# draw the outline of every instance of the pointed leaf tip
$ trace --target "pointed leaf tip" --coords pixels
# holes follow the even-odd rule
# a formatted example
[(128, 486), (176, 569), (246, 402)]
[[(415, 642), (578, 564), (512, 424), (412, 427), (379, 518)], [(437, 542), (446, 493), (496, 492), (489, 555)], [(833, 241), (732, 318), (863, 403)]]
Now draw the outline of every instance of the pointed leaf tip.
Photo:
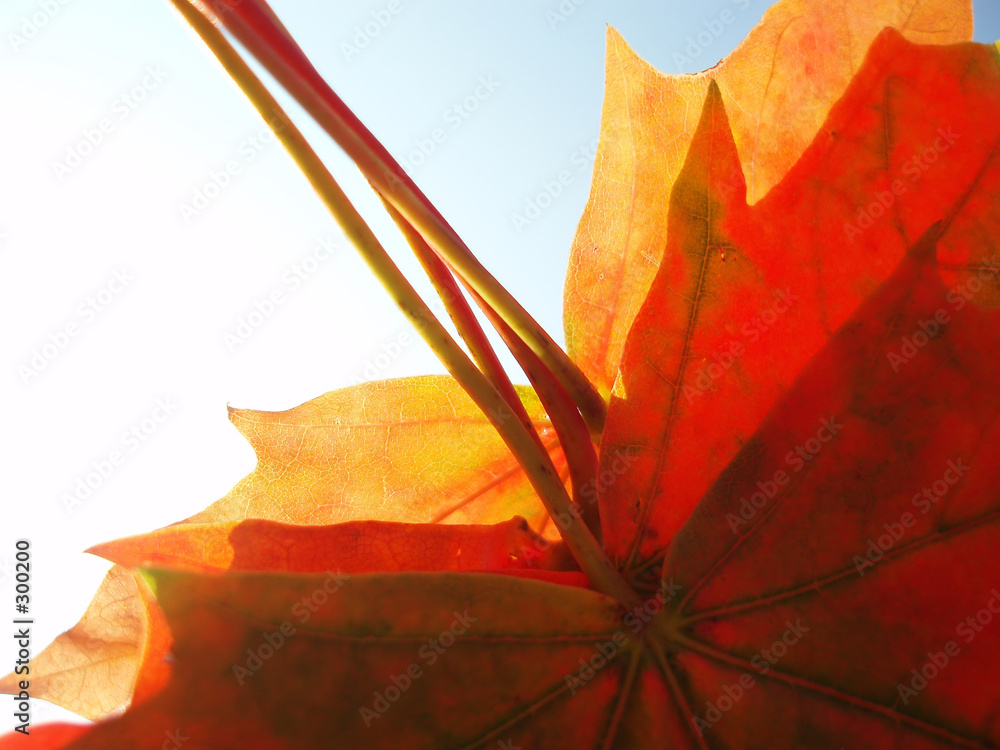
[(885, 27), (897, 27), (906, 40), (923, 45), (950, 45), (972, 39), (972, 4), (966, 0), (922, 0), (906, 3), (887, 0), (839, 0), (835, 3), (782, 0), (773, 4), (747, 38), (709, 73), (665, 76), (635, 54), (614, 27), (607, 28), (606, 90), (591, 192), (573, 244), (564, 292), (564, 322), (567, 347), (572, 357), (602, 392), (610, 393), (621, 362), (625, 338), (661, 262), (668, 222), (666, 206), (693, 136), (693, 112), (704, 95), (711, 75), (724, 87), (731, 124), (746, 178), (748, 203), (760, 202), (799, 159), (864, 61), (869, 47)]

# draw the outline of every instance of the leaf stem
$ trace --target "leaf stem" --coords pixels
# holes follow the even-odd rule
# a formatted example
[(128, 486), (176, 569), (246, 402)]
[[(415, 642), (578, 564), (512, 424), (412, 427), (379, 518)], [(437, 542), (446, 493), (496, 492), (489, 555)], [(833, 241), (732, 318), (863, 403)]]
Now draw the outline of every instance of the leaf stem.
[(528, 345), (562, 384), (580, 410), (590, 431), (598, 436), (603, 429), (607, 406), (599, 392), (582, 371), (515, 299), (479, 262), (455, 231), (383, 146), (327, 84), (263, 0), (225, 0), (215, 5), (228, 9), (217, 18), (343, 149), (383, 197), (395, 206), (460, 277), (469, 283)]
[[(528, 377), (552, 421), (569, 466), (574, 505), (580, 512), (591, 533), (600, 541), (602, 531), (598, 506), (583, 495), (583, 488), (595, 482), (599, 469), (598, 458), (590, 435), (576, 406), (558, 381), (533, 352), (474, 290), (470, 289), (470, 293), (503, 339)], [(482, 370), (489, 376), (491, 367), (496, 369), (510, 395), (491, 377), (509, 403), (516, 403), (515, 413), (532, 433), (537, 434), (512, 385), (448, 268), (426, 243), (424, 239), (394, 207), (383, 199), (388, 211), (406, 237), (446, 303), (455, 306), (453, 318)], [(463, 331), (462, 323), (471, 330), (467, 336)], [(482, 362), (476, 355), (477, 348), (482, 350)]]
[(596, 538), (600, 541), (602, 532), (599, 509), (596, 503), (596, 489), (591, 499), (585, 496), (584, 487), (593, 486), (599, 473), (599, 462), (593, 441), (576, 406), (558, 381), (533, 352), (485, 302), (482, 307), (527, 375), (532, 386), (538, 395), (552, 422), (567, 460), (575, 508)]
[(170, 0), (198, 34), (272, 129), (303, 172), (327, 207), (396, 303), (446, 367), (490, 420), (523, 468), (530, 482), (559, 528), (565, 543), (596, 590), (613, 597), (630, 608), (642, 603), (639, 595), (629, 586), (584, 524), (572, 511), (570, 499), (546, 451), (541, 449), (529, 430), (517, 419), (511, 420), (506, 401), (437, 319), (399, 270), (332, 176), (284, 111), (218, 29), (187, 0)]
[[(434, 252), (423, 238), (391, 203), (382, 197), (383, 205), (410, 245), (443, 302), (458, 331), (480, 369), (490, 380), (504, 398), (514, 415), (533, 433), (537, 435), (533, 424), (516, 391), (472, 309), (447, 265)], [(542, 446), (540, 437), (537, 442)]]

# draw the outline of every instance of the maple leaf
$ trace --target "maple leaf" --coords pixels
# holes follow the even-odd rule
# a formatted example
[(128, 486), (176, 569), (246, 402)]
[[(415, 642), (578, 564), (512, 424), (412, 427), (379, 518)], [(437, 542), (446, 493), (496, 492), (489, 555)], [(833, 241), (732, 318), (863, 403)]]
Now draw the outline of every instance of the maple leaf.
[[(709, 487), (736, 456), (768, 410), (830, 336), (889, 273), (932, 222), (950, 219), (940, 243), (941, 264), (957, 295), (983, 305), (1000, 299), (996, 273), (978, 281), (978, 272), (1000, 266), (991, 237), (1000, 231), (995, 153), (1000, 137), (1000, 75), (992, 49), (978, 45), (916, 47), (889, 29), (875, 40), (863, 66), (811, 145), (782, 182), (763, 200), (748, 208), (739, 160), (717, 89), (710, 95), (713, 138), (703, 138), (674, 187), (670, 219), (679, 225), (668, 240), (666, 259), (630, 332), (603, 439), (603, 470), (615, 478), (600, 488), (606, 547), (626, 567), (640, 566), (666, 547)], [(612, 471), (615, 456), (634, 450), (633, 445), (645, 448), (621, 477)], [(965, 287), (975, 278), (975, 292)]]
[(751, 204), (761, 199), (798, 160), (859, 68), (871, 42), (884, 27), (894, 27), (915, 44), (948, 44), (972, 39), (972, 3), (967, 1), (930, 0), (902, 3), (891, 0), (836, 0), (825, 4), (803, 0), (782, 0), (771, 6), (745, 40), (718, 65), (697, 75), (663, 75), (639, 57), (614, 29), (608, 28), (605, 98), (591, 193), (573, 243), (564, 293), (565, 327), (568, 351), (592, 381), (607, 395), (616, 379), (628, 331), (660, 265), (668, 234), (668, 201), (687, 152), (710, 80), (717, 82), (728, 112)]
[[(170, 676), (162, 661), (169, 649), (169, 631), (150, 591), (133, 570), (118, 565), (110, 570), (78, 624), (61, 635), (40, 654), (33, 656), (30, 666), (32, 697), (42, 698), (90, 719), (100, 719), (117, 712), (133, 700), (141, 700), (159, 690)], [(12, 673), (0, 680), (0, 692), (18, 695), (23, 676)], [(140, 680), (139, 664), (147, 664)]]
[[(519, 466), (482, 413), (455, 380), (441, 375), (369, 383), (334, 391), (288, 411), (273, 413), (232, 409), (230, 419), (254, 448), (258, 461), (255, 471), (218, 502), (187, 520), (188, 524), (261, 518), (299, 524), (328, 524), (357, 519), (406, 521), (417, 523), (496, 523), (520, 514), (530, 520), (533, 528), (543, 529), (547, 516)], [(541, 405), (528, 388), (519, 390), (533, 421), (557, 451), (555, 438)]]
[[(170, 626), (172, 674), (163, 689), (82, 735), (55, 726), (42, 732), (42, 747), (161, 747), (165, 739), (194, 747), (491, 747), (845, 747), (998, 747), (997, 637), (986, 630), (1000, 610), (997, 570), (998, 391), (994, 352), (1000, 344), (998, 264), (980, 255), (994, 247), (1000, 81), (995, 50), (975, 45), (920, 49), (888, 30), (877, 37), (862, 66), (810, 145), (767, 197), (748, 207), (743, 166), (719, 84), (707, 81), (700, 120), (671, 193), (666, 258), (628, 335), (600, 449), (603, 469), (596, 478), (605, 546), (639, 592), (617, 589), (558, 513), (554, 519), (588, 578), (522, 520), (445, 526), (355, 519), (402, 492), (417, 516), (454, 507), (407, 476), (425, 468), (406, 451), (428, 451), (435, 473), (443, 454), (423, 441), (427, 413), (416, 405), (415, 432), (399, 441), (401, 463), (359, 480), (351, 449), (372, 404), (328, 397), (282, 415), (242, 414), (263, 465), (226, 499), (188, 522), (95, 549), (116, 562), (143, 570)], [(474, 481), (506, 457), (496, 444), (470, 452)], [(360, 457), (391, 442), (378, 421), (374, 440), (360, 440)], [(481, 521), (506, 512), (501, 490), (482, 506)], [(443, 473), (444, 486), (468, 490), (461, 465)], [(347, 429), (323, 411), (332, 403), (353, 416)], [(413, 383), (368, 385), (367, 394), (418, 387)], [(332, 477), (343, 485), (343, 494), (310, 491)], [(243, 519), (244, 509), (301, 525)], [(485, 424), (450, 394), (443, 404)], [(561, 394), (530, 368), (541, 392)], [(754, 341), (737, 340), (749, 318)]]
[[(199, 540), (226, 520), (269, 519), (298, 524), (322, 524), (359, 519), (441, 523), (498, 523), (519, 515), (530, 517), (533, 527), (546, 533), (548, 540), (521, 540), (515, 547), (537, 567), (556, 554), (558, 535), (519, 466), (485, 418), (455, 381), (439, 375), (363, 384), (335, 391), (282, 413), (230, 409), (230, 419), (254, 448), (258, 459), (256, 470), (236, 485), (228, 495), (179, 525), (149, 535), (144, 544), (163, 544), (163, 553), (177, 559), (186, 546), (195, 545), (191, 558), (206, 568), (221, 567)], [(33, 697), (50, 701), (93, 720), (113, 715), (163, 684), (163, 659), (170, 645), (162, 636), (162, 613), (131, 571), (117, 565), (105, 578), (80, 622), (49, 645), (34, 661)], [(557, 466), (563, 462), (542, 409), (531, 391), (519, 391), (543, 436), (551, 440)], [(13, 673), (0, 680), (0, 692), (17, 694), (19, 678)], [(103, 555), (136, 568), (136, 560), (108, 555)], [(365, 570), (384, 569), (372, 558)], [(495, 553), (506, 556), (508, 551), (494, 544)], [(203, 530), (193, 524), (217, 524)], [(140, 674), (151, 688), (143, 690)]]
[[(964, 307), (905, 370), (897, 373), (885, 355), (886, 342), (951, 306), (933, 256), (941, 226), (935, 225), (809, 364), (678, 536), (665, 564), (666, 587), (646, 612), (622, 613), (620, 602), (593, 591), (487, 574), (423, 573), (357, 575), (327, 587), (330, 577), (247, 572), (208, 576), (181, 570), (150, 570), (176, 639), (174, 680), (161, 694), (70, 744), (69, 748), (154, 747), (166, 727), (178, 727), (196, 746), (275, 748), (324, 747), (332, 737), (345, 746), (485, 748), (505, 739), (535, 747), (839, 748), (863, 738), (866, 747), (988, 748), (1000, 743), (994, 675), (1000, 654), (986, 628), (1000, 609), (997, 506), (999, 389), (991, 352), (1000, 344), (1000, 312)], [(823, 445), (799, 471), (786, 459), (786, 449), (816, 439)], [(776, 487), (760, 504), (754, 496), (763, 476)]]
[(325, 572), (334, 569), (348, 573), (422, 571), (476, 571), (528, 576), (586, 585), (586, 578), (578, 573), (554, 575), (561, 562), (555, 545), (531, 530), (523, 518), (514, 518), (500, 524), (450, 525), (412, 524), (378, 521), (354, 521), (328, 526), (304, 526), (257, 519), (228, 523), (177, 524), (160, 530), (99, 545), (87, 551), (131, 568), (167, 566), (181, 570), (210, 571), (236, 570), (255, 571)]

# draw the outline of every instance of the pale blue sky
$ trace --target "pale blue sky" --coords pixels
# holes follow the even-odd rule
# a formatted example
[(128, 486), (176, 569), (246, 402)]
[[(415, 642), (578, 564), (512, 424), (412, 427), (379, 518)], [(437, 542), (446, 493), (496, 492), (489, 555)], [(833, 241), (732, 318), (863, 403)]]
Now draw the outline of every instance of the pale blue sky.
[[(37, 646), (73, 624), (88, 602), (107, 566), (80, 551), (93, 543), (162, 526), (190, 515), (219, 497), (253, 467), (253, 454), (226, 420), (225, 406), (284, 409), (354, 380), (407, 327), (346, 243), (329, 252), (317, 240), (337, 241), (337, 230), (281, 148), (261, 141), (263, 124), (165, 0), (6, 0), (0, 23), (0, 97), (6, 106), (0, 149), (0, 315), (4, 317), (0, 400), (6, 423), (0, 442), (5, 468), (0, 564), (10, 562), (15, 537), (33, 539)], [(605, 27), (611, 23), (650, 62), (665, 72), (683, 72), (674, 59), (705, 24), (731, 8), (735, 20), (693, 60), (688, 71), (711, 67), (743, 37), (769, 5), (762, 0), (680, 2), (590, 0), (500, 3), (400, 1), (394, 15), (387, 0), (317, 3), (274, 0), (273, 6), (331, 84), (402, 161), (439, 126), (447, 135), (411, 173), (484, 262), (557, 339), (561, 340), (561, 290), (569, 246), (587, 195), (602, 98)], [(313, 126), (305, 129), (367, 215), (380, 218), (380, 208), (350, 166)], [(422, 344), (410, 344), (377, 373), (380, 378), (442, 371)], [(538, 219), (519, 227), (512, 217), (561, 170), (570, 170), (570, 182)], [(278, 290), (284, 303), (239, 347), (226, 344), (256, 303)], [(182, 208), (232, 160), (240, 172), (189, 222)], [(89, 498), (67, 504), (79, 482), (117, 450), (122, 460)], [(1000, 39), (1000, 14), (996, 0), (978, 0), (977, 41)], [(69, 325), (77, 331), (40, 371), (26, 378), (18, 372), (53, 338), (58, 342)], [(379, 12), (390, 21), (357, 55), (342, 47)], [(107, 119), (100, 143), (69, 172), (59, 164)], [(373, 222), (413, 277), (419, 272), (386, 221)], [(57, 10), (31, 38), (18, 39), (28, 19), (49, 4)], [(0, 614), (12, 602), (13, 580), (0, 569)], [(479, 89), (474, 112), (447, 114)], [(35, 722), (65, 715), (39, 705)], [(3, 642), (0, 665), (9, 664), (10, 644)]]

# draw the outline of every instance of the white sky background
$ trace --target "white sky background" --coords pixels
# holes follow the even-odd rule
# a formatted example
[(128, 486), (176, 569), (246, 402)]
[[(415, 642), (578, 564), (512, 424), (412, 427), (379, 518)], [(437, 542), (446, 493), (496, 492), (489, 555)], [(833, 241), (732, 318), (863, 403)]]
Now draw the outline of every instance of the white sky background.
[[(34, 653), (80, 617), (109, 565), (81, 551), (92, 544), (157, 528), (185, 518), (219, 498), (254, 467), (253, 452), (227, 420), (226, 405), (273, 410), (289, 408), (334, 388), (349, 385), (407, 325), (339, 232), (281, 147), (253, 140), (266, 131), (256, 114), (166, 0), (4, 0), (0, 27), (0, 311), (2, 339), (0, 452), (5, 490), (0, 499), (0, 623), (13, 613), (14, 580), (8, 572), (17, 538), (31, 539)], [(570, 243), (587, 196), (603, 91), (605, 23), (617, 27), (639, 53), (664, 72), (689, 72), (715, 65), (754, 26), (769, 3), (764, 0), (641, 1), (563, 0), (573, 12), (558, 20), (560, 1), (505, 3), (398, 0), (400, 10), (359, 54), (344, 54), (358, 27), (391, 5), (387, 0), (322, 3), (274, 0), (271, 4), (332, 86), (401, 162), (438, 127), (447, 137), (410, 173), (494, 274), (557, 339), (562, 341), (561, 292)], [(365, 184), (324, 135), (292, 108), (302, 127), (413, 280), (421, 274)], [(428, 349), (413, 335), (377, 378), (444, 371)], [(285, 300), (245, 343), (230, 351), (224, 337), (275, 289)], [(179, 208), (233, 159), (241, 172), (193, 219), (186, 222)], [(564, 169), (573, 179), (536, 219), (518, 228), (511, 217)], [(91, 496), (70, 510), (61, 499), (115, 450), (122, 460)], [(736, 19), (686, 67), (675, 62), (689, 41), (728, 8)], [(78, 333), (27, 384), (17, 370), (70, 323)], [(111, 122), (100, 144), (61, 180), (53, 166), (106, 118)], [(977, 1), (976, 40), (1000, 39), (997, 0)], [(321, 238), (340, 245), (294, 288), (288, 281)], [(130, 279), (103, 310), (80, 314), (83, 306), (124, 271)], [(445, 114), (475, 92), (481, 78), (500, 84), (461, 119)], [(48, 5), (58, 10), (31, 39), (15, 40), (29, 17)], [(32, 724), (73, 716), (37, 701)], [(0, 672), (7, 673), (16, 657), (9, 638), (0, 639)], [(7, 708), (0, 712), (0, 732), (15, 724)], [(146, 79), (143, 102), (124, 101)], [(171, 415), (156, 410), (158, 399), (177, 405)], [(137, 425), (143, 440), (124, 437)]]

